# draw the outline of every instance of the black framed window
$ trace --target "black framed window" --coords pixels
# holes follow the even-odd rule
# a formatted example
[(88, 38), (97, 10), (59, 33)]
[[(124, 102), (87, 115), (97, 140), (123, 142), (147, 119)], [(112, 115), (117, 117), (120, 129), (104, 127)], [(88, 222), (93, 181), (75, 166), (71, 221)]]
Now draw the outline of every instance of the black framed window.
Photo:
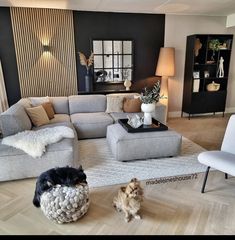
[(92, 50), (94, 54), (94, 79), (95, 83), (123, 83), (127, 79), (132, 81), (133, 75), (133, 40), (100, 40), (92, 39)]

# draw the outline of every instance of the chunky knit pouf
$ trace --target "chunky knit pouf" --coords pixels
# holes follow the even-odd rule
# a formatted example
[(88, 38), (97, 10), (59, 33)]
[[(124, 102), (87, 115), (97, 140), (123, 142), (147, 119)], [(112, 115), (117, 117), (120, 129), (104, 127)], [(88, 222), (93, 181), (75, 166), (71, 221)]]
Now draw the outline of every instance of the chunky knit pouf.
[(65, 223), (76, 221), (84, 215), (88, 211), (89, 203), (89, 189), (87, 183), (86, 185), (78, 185), (75, 187), (70, 187), (58, 185), (54, 187), (49, 191), (42, 194), (40, 204), (42, 210), (46, 217), (55, 222), (60, 223), (58, 224)]

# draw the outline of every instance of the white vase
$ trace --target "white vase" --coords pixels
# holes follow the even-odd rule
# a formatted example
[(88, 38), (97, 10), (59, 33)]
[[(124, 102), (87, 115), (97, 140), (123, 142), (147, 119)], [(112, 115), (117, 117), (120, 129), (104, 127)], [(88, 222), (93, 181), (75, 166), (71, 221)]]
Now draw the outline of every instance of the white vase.
[(132, 86), (131, 80), (126, 79), (124, 82), (124, 86), (125, 86), (127, 91), (130, 90), (131, 84)]
[(151, 103), (147, 104), (142, 103), (141, 105), (141, 109), (143, 113), (144, 111), (144, 125), (151, 125), (152, 123), (152, 118), (151, 111), (152, 113), (155, 109), (155, 103)]

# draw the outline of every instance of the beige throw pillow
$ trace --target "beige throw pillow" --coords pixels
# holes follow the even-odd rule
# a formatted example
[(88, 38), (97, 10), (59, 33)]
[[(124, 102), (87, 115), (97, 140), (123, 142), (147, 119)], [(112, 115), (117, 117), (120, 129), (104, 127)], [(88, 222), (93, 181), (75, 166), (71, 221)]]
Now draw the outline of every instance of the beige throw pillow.
[(33, 124), (37, 127), (42, 126), (40, 125), (48, 124), (50, 121), (48, 117), (46, 112), (42, 106), (41, 105), (39, 106), (30, 108), (26, 108), (26, 111), (30, 118)]
[(110, 95), (109, 97), (107, 94), (107, 106), (106, 113), (119, 112), (123, 112), (123, 97), (121, 96), (114, 96)]

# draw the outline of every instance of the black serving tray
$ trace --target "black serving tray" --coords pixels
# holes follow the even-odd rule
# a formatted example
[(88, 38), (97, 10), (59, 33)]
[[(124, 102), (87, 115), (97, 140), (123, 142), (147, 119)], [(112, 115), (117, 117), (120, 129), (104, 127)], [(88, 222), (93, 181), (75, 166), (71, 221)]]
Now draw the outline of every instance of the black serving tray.
[(153, 118), (152, 119), (152, 124), (150, 125), (141, 125), (140, 127), (136, 128), (131, 127), (127, 122), (128, 122), (128, 119), (119, 119), (118, 122), (121, 126), (122, 125), (125, 130), (130, 133), (144, 132), (159, 131), (163, 131), (168, 130), (168, 127), (157, 120)]

